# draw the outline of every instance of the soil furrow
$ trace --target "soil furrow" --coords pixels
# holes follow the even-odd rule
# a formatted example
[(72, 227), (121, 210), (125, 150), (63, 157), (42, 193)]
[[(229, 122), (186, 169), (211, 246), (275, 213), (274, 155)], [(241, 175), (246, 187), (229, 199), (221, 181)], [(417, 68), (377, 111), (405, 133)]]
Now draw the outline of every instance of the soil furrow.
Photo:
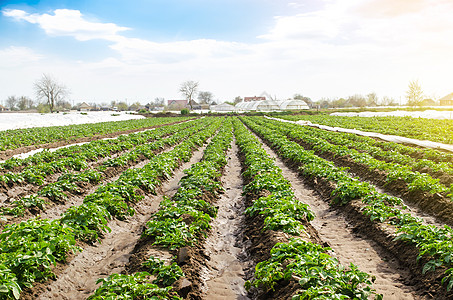
[(245, 270), (251, 267), (252, 262), (243, 260), (246, 256), (244, 247), (242, 244), (242, 237), (241, 230), (244, 220), (245, 203), (242, 194), (243, 181), (241, 175), (241, 164), (237, 155), (238, 149), (235, 143), (227, 154), (229, 161), (225, 168), (222, 181), (225, 192), (220, 198), (217, 203), (219, 207), (217, 217), (211, 224), (212, 228), (210, 234), (203, 245), (205, 255), (209, 257), (206, 262), (201, 271), (201, 277), (203, 281), (203, 290), (202, 299), (248, 299), (244, 284)]
[(267, 153), (276, 159), (276, 165), (282, 169), (284, 177), (291, 182), (296, 195), (299, 200), (309, 205), (316, 216), (311, 223), (318, 232), (320, 238), (332, 248), (334, 255), (342, 264), (346, 266), (352, 263), (358, 266), (360, 270), (368, 273), (376, 277), (373, 287), (379, 292), (383, 294), (385, 299), (424, 299), (417, 295), (415, 287), (403, 283), (411, 275), (403, 267), (375, 242), (355, 234), (354, 228), (342, 215), (333, 208), (312, 189), (306, 186), (302, 179), (281, 160), (274, 151), (263, 142), (263, 147)]
[(139, 203), (134, 207), (136, 214), (125, 221), (114, 220), (108, 224), (111, 229), (110, 233), (106, 234), (101, 244), (97, 243), (95, 245), (84, 247), (84, 250), (73, 258), (66, 268), (57, 276), (57, 279), (46, 286), (44, 285), (39, 288), (40, 292), (35, 292), (30, 299), (84, 299), (94, 291), (97, 287), (96, 280), (102, 277), (106, 277), (113, 273), (120, 273), (124, 271), (130, 257), (133, 253), (135, 247), (140, 238), (145, 223), (158, 208), (160, 202), (167, 193), (171, 192), (172, 188), (184, 174), (182, 171), (201, 159), (206, 145), (195, 151), (189, 162), (182, 164), (174, 174), (171, 179), (163, 184), (157, 196), (151, 195), (146, 195), (144, 200)]

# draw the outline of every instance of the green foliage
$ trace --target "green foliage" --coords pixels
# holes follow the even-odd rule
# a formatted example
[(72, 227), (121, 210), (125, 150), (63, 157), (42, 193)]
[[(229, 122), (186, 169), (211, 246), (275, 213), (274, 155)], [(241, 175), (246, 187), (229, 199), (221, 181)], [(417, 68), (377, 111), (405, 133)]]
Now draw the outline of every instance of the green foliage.
[[(20, 223), (5, 226), (4, 230), (0, 235), (1, 260), (5, 265), (17, 278), (17, 283), (22, 287), (29, 287), (33, 282), (54, 276), (51, 267), (57, 261), (65, 261), (69, 252), (80, 250), (75, 245), (75, 241), (74, 234), (71, 228), (60, 224), (57, 220), (53, 221), (36, 219), (31, 219)], [(10, 278), (14, 275), (9, 275)]]
[(340, 265), (337, 260), (325, 253), (330, 248), (324, 248), (318, 245), (298, 239), (292, 239), (287, 243), (277, 243), (271, 251), (271, 258), (256, 265), (255, 278), (245, 284), (248, 289), (252, 286), (273, 290), (278, 282), (284, 280), (288, 281), (292, 278), (297, 278), (300, 288), (298, 292), (292, 299), (368, 299), (372, 295), (379, 297), (372, 288), (371, 276), (366, 273), (359, 271), (357, 267), (351, 264), (348, 270)]
[[(428, 191), (432, 193), (445, 191), (446, 187), (441, 186), (438, 179), (434, 179), (426, 174), (422, 174), (416, 171), (411, 171), (409, 166), (380, 162), (365, 153), (350, 152), (344, 147), (337, 148), (311, 133), (311, 129), (301, 128), (279, 122), (277, 127), (275, 122), (256, 118), (244, 118), (244, 122), (273, 145), (282, 156), (300, 164), (299, 170), (304, 176), (316, 177), (330, 180), (334, 186), (332, 194), (333, 200), (337, 203), (344, 204), (353, 199), (361, 199), (365, 205), (362, 211), (374, 222), (386, 222), (396, 226), (398, 234), (396, 238), (413, 244), (419, 249), (418, 262), (422, 258), (429, 259), (422, 267), (422, 273), (430, 272), (441, 266), (452, 267), (453, 244), (451, 238), (453, 231), (448, 225), (438, 229), (435, 225), (427, 225), (420, 219), (400, 210), (405, 207), (401, 199), (380, 193), (371, 185), (350, 177), (345, 171), (317, 156), (311, 151), (307, 151), (295, 142), (289, 141), (286, 135), (293, 138), (303, 138), (304, 143), (313, 143), (319, 151), (330, 151), (339, 155), (348, 155), (353, 159), (369, 165), (371, 170), (381, 168), (389, 171), (387, 181), (398, 180), (403, 180), (409, 183), (408, 187), (412, 190)], [(447, 284), (447, 289), (451, 289), (453, 285), (452, 272), (449, 268), (441, 281)], [(331, 134), (325, 133), (327, 139)]]
[(107, 224), (112, 217), (106, 208), (95, 203), (88, 203), (90, 202), (82, 204), (81, 206), (74, 206), (70, 208), (65, 212), (60, 220), (61, 223), (71, 227), (74, 231), (77, 238), (85, 241), (92, 242), (99, 240), (103, 232), (111, 231)]
[(12, 201), (11, 206), (12, 207), (2, 207), (1, 212), (2, 210), (2, 214), (7, 214), (15, 216), (23, 216), (25, 213), (26, 209), (35, 208), (44, 209), (45, 200), (35, 195), (31, 195), (29, 196), (23, 197), (17, 200)]
[(177, 300), (181, 298), (171, 292), (171, 287), (160, 288), (155, 284), (149, 282), (149, 278), (150, 274), (146, 272), (139, 272), (131, 275), (113, 274), (105, 279), (100, 279), (96, 282), (103, 284), (95, 292), (95, 293), (87, 298), (89, 300), (103, 300), (107, 299), (126, 300), (142, 299)]
[(169, 265), (165, 265), (164, 261), (161, 260), (152, 256), (143, 263), (144, 266), (149, 269), (149, 272), (157, 278), (152, 282), (161, 286), (171, 286), (175, 282), (181, 277), (185, 275), (182, 270), (176, 263), (172, 263)]
[(12, 273), (10, 269), (7, 268), (4, 264), (0, 264), (0, 298), (3, 299), (19, 299), (22, 290), (19, 284), (16, 276)]

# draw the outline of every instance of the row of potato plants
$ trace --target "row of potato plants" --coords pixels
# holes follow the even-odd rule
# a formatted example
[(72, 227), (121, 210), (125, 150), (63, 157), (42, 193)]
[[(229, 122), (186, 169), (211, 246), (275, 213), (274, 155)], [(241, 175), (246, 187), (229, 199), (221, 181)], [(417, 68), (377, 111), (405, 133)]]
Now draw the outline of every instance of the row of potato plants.
[(83, 137), (90, 137), (129, 130), (153, 127), (158, 125), (176, 122), (191, 119), (186, 117), (172, 118), (174, 117), (168, 117), (164, 118), (151, 118), (132, 120), (121, 121), (103, 122), (91, 124), (70, 125), (64, 126), (38, 127), (31, 128), (0, 131), (0, 151), (17, 149), (18, 148), (33, 145), (37, 145), (61, 141), (73, 141)]
[[(210, 221), (217, 216), (217, 208), (205, 198), (214, 199), (223, 189), (220, 182), (221, 173), (228, 161), (226, 154), (231, 145), (232, 139), (232, 127), (230, 119), (226, 119), (219, 131), (206, 148), (201, 161), (194, 164), (184, 171), (185, 175), (179, 182), (180, 187), (174, 196), (170, 199), (166, 198), (160, 204), (159, 209), (146, 224), (142, 238), (152, 238), (153, 244), (172, 250), (186, 246), (194, 245), (201, 237), (206, 236), (207, 231), (211, 228)], [(181, 299), (172, 292), (172, 284), (184, 274), (176, 262), (167, 263), (151, 256), (143, 264), (145, 271), (128, 274), (113, 274), (106, 278), (97, 281), (102, 284), (88, 299), (92, 300), (105, 299), (109, 297), (118, 297), (125, 294), (130, 295), (130, 299), (140, 299), (144, 297), (161, 296), (157, 299)], [(149, 278), (152, 273), (157, 278), (151, 283)], [(209, 193), (212, 197), (205, 197)], [(137, 282), (136, 278), (142, 279)]]
[(444, 143), (449, 144), (453, 144), (453, 120), (447, 120), (405, 117), (396, 117), (392, 116), (382, 117), (359, 117), (355, 116), (351, 117), (324, 115), (299, 115), (297, 116), (283, 116), (282, 118), (293, 121), (302, 120), (306, 120), (318, 124), (330, 126), (362, 130), (363, 131), (376, 132), (389, 135), (394, 135), (417, 139)]
[[(43, 184), (46, 176), (69, 170), (79, 171), (83, 169), (87, 168), (89, 162), (96, 161), (105, 157), (108, 157), (116, 153), (132, 149), (140, 145), (145, 144), (184, 129), (193, 125), (189, 122), (171, 126), (163, 126), (154, 130), (149, 130), (144, 132), (120, 136), (114, 139), (99, 140), (90, 142), (82, 145), (75, 145), (68, 147), (64, 147), (52, 152), (48, 150), (44, 150), (24, 159), (16, 158), (11, 158), (0, 164), (0, 168), (9, 173), (0, 175), (0, 180), (9, 184), (20, 183), (24, 182), (39, 185)], [(20, 168), (21, 171), (13, 173), (8, 171), (14, 168)]]
[(249, 182), (244, 188), (245, 193), (260, 195), (266, 190), (270, 195), (260, 197), (254, 201), (253, 205), (246, 209), (246, 213), (252, 215), (261, 214), (264, 218), (264, 230), (279, 230), (294, 235), (287, 243), (278, 243), (272, 248), (269, 259), (256, 264), (254, 280), (245, 283), (248, 289), (252, 286), (273, 290), (280, 281), (296, 278), (300, 286), (297, 292), (293, 295), (291, 299), (368, 299), (372, 294), (377, 299), (381, 299), (382, 295), (377, 295), (371, 286), (371, 276), (361, 271), (352, 264), (347, 268), (341, 265), (336, 258), (331, 257), (327, 252), (332, 249), (295, 237), (303, 234), (304, 228), (303, 223), (311, 220), (315, 217), (307, 205), (298, 201), (295, 196), (290, 183), (282, 174), (282, 170), (275, 165), (274, 161), (266, 152), (259, 141), (239, 120), (234, 123), (237, 143), (245, 158), (244, 163), (247, 169), (242, 174)]
[(155, 189), (163, 180), (167, 179), (182, 161), (188, 161), (196, 148), (201, 146), (207, 139), (215, 133), (220, 125), (220, 120), (214, 120), (207, 128), (188, 138), (172, 150), (153, 157), (143, 168), (130, 169), (123, 173), (118, 180), (101, 186), (92, 194), (85, 197), (82, 205), (69, 208), (60, 219), (52, 220), (35, 218), (15, 224), (7, 225), (0, 235), (0, 292), (0, 298), (19, 299), (21, 290), (26, 287), (31, 288), (34, 282), (54, 277), (52, 267), (57, 262), (65, 262), (69, 253), (82, 250), (76, 244), (77, 239), (88, 243), (100, 241), (104, 233), (109, 231), (108, 222), (113, 218), (123, 219), (134, 214), (133, 204), (143, 198), (143, 192), (150, 193), (155, 193)]
[(331, 142), (338, 145), (345, 145), (352, 148), (369, 153), (376, 158), (397, 163), (411, 165), (414, 170), (424, 170), (434, 175), (442, 176), (442, 174), (453, 175), (453, 154), (433, 149), (428, 149), (413, 147), (391, 142), (380, 141), (372, 138), (351, 133), (328, 131), (314, 127), (304, 128), (315, 136), (327, 138)]
[(401, 211), (406, 208), (401, 199), (387, 194), (378, 192), (374, 186), (366, 182), (361, 182), (359, 178), (350, 176), (344, 168), (337, 168), (333, 162), (325, 160), (318, 156), (311, 150), (306, 150), (299, 144), (289, 139), (281, 132), (270, 128), (270, 123), (259, 124), (250, 118), (243, 118), (244, 122), (254, 131), (271, 144), (281, 156), (298, 164), (300, 173), (304, 176), (324, 179), (333, 183), (335, 187), (331, 193), (332, 203), (344, 205), (353, 200), (361, 200), (365, 207), (361, 212), (373, 221), (389, 224), (396, 229), (395, 240), (406, 241), (416, 246), (419, 251), (418, 255), (414, 260), (419, 261), (423, 258), (427, 261), (421, 268), (423, 274), (432, 271), (441, 266), (446, 268), (441, 284), (445, 284), (449, 292), (453, 286), (453, 242), (451, 238), (453, 234), (453, 229), (446, 225), (440, 228), (434, 225), (428, 225), (420, 218)]
[[(336, 144), (329, 142), (332, 138), (329, 133), (319, 134), (304, 126), (276, 121), (266, 120), (262, 118), (256, 122), (265, 123), (268, 127), (279, 130), (290, 138), (310, 145), (310, 148), (319, 153), (329, 153), (337, 156), (350, 158), (355, 162), (363, 165), (369, 168), (369, 170), (380, 170), (386, 172), (386, 181), (390, 182), (398, 180), (402, 180), (407, 183), (409, 191), (417, 191), (428, 192), (432, 194), (440, 193), (447, 197), (453, 198), (453, 183), (448, 187), (440, 182), (440, 178), (434, 178), (430, 175), (426, 173), (422, 173), (418, 171), (414, 171), (410, 165), (393, 162), (388, 162), (377, 159), (367, 152), (360, 152), (353, 148), (348, 148), (348, 143), (344, 144)], [(355, 145), (353, 141), (349, 141), (349, 145)]]
[[(43, 209), (44, 204), (44, 200), (37, 196), (46, 197), (54, 202), (63, 202), (68, 198), (68, 193), (79, 194), (84, 194), (82, 188), (85, 181), (95, 185), (107, 176), (103, 172), (108, 167), (127, 167), (127, 163), (137, 163), (137, 159), (142, 155), (145, 159), (149, 159), (155, 155), (157, 151), (176, 144), (190, 135), (195, 133), (203, 128), (213, 120), (205, 119), (190, 125), (190, 127), (185, 124), (172, 125), (161, 132), (167, 134), (171, 131), (176, 132), (168, 137), (156, 140), (156, 141), (137, 146), (134, 150), (123, 154), (115, 158), (109, 159), (96, 169), (91, 169), (85, 170), (79, 173), (69, 172), (63, 172), (56, 181), (44, 186), (34, 195), (24, 197), (11, 201), (10, 205), (1, 208), (2, 213), (17, 216), (23, 216), (26, 209), (31, 210), (36, 208)], [(157, 136), (164, 136), (164, 134), (158, 134)]]

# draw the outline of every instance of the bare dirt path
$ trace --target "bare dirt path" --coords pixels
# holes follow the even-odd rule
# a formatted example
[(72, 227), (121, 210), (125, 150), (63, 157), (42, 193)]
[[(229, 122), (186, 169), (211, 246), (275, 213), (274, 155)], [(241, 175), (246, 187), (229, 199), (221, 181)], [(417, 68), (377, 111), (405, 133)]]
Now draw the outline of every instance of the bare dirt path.
[(171, 196), (173, 188), (178, 183), (180, 178), (184, 175), (183, 170), (201, 159), (207, 143), (202, 147), (195, 151), (190, 161), (180, 166), (173, 177), (162, 185), (162, 192), (156, 196), (152, 195), (146, 195), (144, 200), (139, 203), (135, 208), (136, 214), (125, 221), (114, 220), (108, 224), (112, 231), (106, 235), (101, 244), (97, 244), (87, 247), (73, 259), (61, 274), (57, 276), (57, 279), (46, 286), (41, 294), (34, 295), (34, 299), (58, 299), (67, 300), (86, 299), (97, 287), (96, 283), (97, 279), (106, 277), (113, 273), (119, 273), (124, 270), (141, 235), (143, 226), (150, 217), (158, 208), (158, 206), (164, 195)]
[(245, 205), (242, 193), (243, 182), (241, 175), (241, 164), (238, 157), (238, 149), (235, 142), (227, 154), (229, 160), (226, 166), (222, 177), (222, 181), (225, 192), (221, 197), (217, 203), (219, 207), (217, 218), (211, 222), (212, 227), (211, 232), (204, 244), (204, 253), (210, 257), (201, 271), (201, 276), (204, 282), (203, 287), (203, 299), (222, 299), (226, 300), (233, 299), (248, 299), (244, 285), (245, 269), (250, 267), (250, 263), (241, 259), (245, 257), (245, 248), (241, 247), (241, 226), (244, 221), (244, 215)]
[(409, 277), (409, 273), (400, 267), (397, 261), (386, 255), (384, 250), (373, 241), (356, 235), (353, 228), (342, 215), (330, 207), (328, 203), (324, 200), (312, 189), (306, 186), (297, 173), (288, 168), (272, 149), (263, 143), (263, 147), (269, 155), (275, 158), (276, 165), (282, 169), (284, 177), (291, 182), (297, 198), (301, 201), (309, 205), (311, 209), (315, 214), (315, 218), (311, 223), (318, 232), (321, 239), (329, 244), (340, 263), (347, 267), (351, 262), (358, 266), (360, 270), (368, 273), (376, 277), (373, 287), (380, 293), (384, 295), (384, 299), (398, 300), (407, 299), (424, 299), (417, 295), (414, 287), (405, 284), (403, 279)]

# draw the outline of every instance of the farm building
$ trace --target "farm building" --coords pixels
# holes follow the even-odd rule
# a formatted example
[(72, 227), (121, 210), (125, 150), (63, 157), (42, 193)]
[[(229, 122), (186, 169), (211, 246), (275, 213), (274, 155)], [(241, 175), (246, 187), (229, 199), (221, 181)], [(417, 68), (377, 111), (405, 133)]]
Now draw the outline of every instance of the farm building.
[(89, 111), (93, 109), (93, 107), (85, 102), (82, 102), (80, 105), (80, 111)]
[(244, 111), (273, 111), (280, 110), (277, 102), (272, 100), (260, 100), (262, 101), (241, 102), (236, 105), (237, 108)]
[(298, 110), (309, 109), (309, 107), (305, 101), (292, 99), (287, 99), (289, 100), (280, 101), (276, 101), (279, 103), (280, 109), (281, 110)]
[(439, 99), (441, 107), (442, 106), (452, 106), (453, 104), (453, 93), (451, 93), (445, 96), (440, 99)]
[(251, 97), (244, 97), (244, 102), (260, 101), (262, 101), (266, 100), (266, 97), (262, 96), (256, 97), (258, 96), (255, 96)]
[(226, 103), (222, 103), (218, 105), (211, 105), (210, 109), (213, 111), (220, 112), (225, 112), (225, 111), (229, 112), (234, 111), (238, 111), (238, 108), (230, 104)]

